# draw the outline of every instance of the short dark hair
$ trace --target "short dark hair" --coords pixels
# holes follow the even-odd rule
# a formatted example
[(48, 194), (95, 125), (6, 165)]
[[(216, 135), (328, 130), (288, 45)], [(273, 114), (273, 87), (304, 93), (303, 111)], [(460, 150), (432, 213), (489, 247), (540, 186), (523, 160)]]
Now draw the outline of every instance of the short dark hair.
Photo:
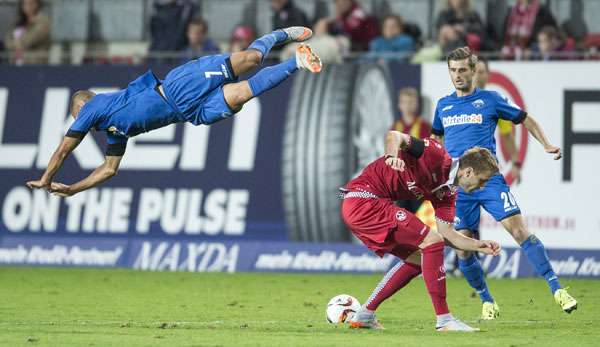
[(498, 172), (499, 172), (498, 162), (492, 153), (488, 149), (480, 147), (473, 147), (465, 152), (459, 159), (459, 168), (463, 168), (470, 167), (477, 173), (482, 173), (489, 174), (490, 176)]
[(73, 94), (71, 98), (69, 110), (72, 116), (75, 116), (75, 108), (78, 102), (82, 101), (86, 102), (95, 96), (96, 94), (88, 90), (79, 90)]
[(193, 25), (198, 25), (203, 27), (203, 32), (206, 34), (208, 31), (208, 24), (204, 19), (200, 17), (197, 17), (193, 19), (188, 23), (188, 28)]
[(448, 54), (447, 59), (447, 63), (449, 67), (450, 61), (457, 61), (461, 60), (468, 59), (469, 67), (473, 70), (475, 70), (478, 59), (476, 55), (472, 54), (472, 53), (468, 47), (461, 47), (455, 49)]

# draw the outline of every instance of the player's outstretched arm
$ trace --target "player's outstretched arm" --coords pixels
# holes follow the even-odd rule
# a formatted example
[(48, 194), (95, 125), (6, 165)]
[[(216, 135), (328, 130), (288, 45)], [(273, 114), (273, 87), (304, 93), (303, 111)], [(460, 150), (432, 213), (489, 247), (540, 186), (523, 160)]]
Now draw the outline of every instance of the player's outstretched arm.
[(545, 151), (548, 153), (554, 154), (554, 160), (559, 160), (562, 156), (561, 149), (551, 144), (547, 138), (544, 132), (539, 124), (532, 116), (528, 115), (523, 122), (523, 124), (539, 143), (543, 145)]
[(84, 179), (71, 185), (54, 182), (51, 183), (49, 191), (56, 195), (66, 197), (71, 196), (82, 191), (92, 188), (116, 175), (122, 156), (105, 156), (105, 162), (97, 168), (88, 176)]
[(438, 232), (450, 243), (452, 247), (460, 250), (481, 252), (492, 255), (498, 255), (501, 249), (500, 245), (496, 241), (482, 240), (478, 240), (467, 237), (460, 233), (456, 232), (451, 224), (438, 222), (437, 225)]
[(58, 170), (59, 170), (67, 156), (76, 148), (82, 139), (64, 136), (63, 140), (57, 149), (52, 156), (46, 170), (42, 176), (40, 180), (27, 182), (26, 184), (29, 188), (36, 189), (44, 189), (49, 190), (52, 179)]

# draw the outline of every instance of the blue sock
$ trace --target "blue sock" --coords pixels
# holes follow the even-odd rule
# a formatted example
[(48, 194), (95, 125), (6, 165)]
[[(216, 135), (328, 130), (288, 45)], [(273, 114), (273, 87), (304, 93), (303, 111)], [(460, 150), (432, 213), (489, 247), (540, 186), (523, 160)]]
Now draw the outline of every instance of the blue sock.
[(521, 247), (530, 262), (534, 267), (537, 273), (545, 278), (553, 294), (557, 290), (561, 288), (558, 278), (551, 266), (546, 250), (542, 243), (535, 235), (532, 235), (522, 243)]
[(261, 94), (273, 88), (278, 85), (286, 79), (293, 73), (298, 70), (295, 56), (286, 61), (276, 65), (262, 69), (248, 80), (250, 88), (254, 97), (258, 97)]
[(464, 259), (458, 258), (458, 263), (459, 267), (465, 278), (471, 287), (476, 290), (480, 297), (483, 302), (494, 302), (493, 298), (489, 292), (487, 285), (485, 281), (483, 269), (481, 267), (480, 263), (473, 252), (468, 258)]
[(247, 49), (253, 49), (259, 51), (262, 55), (263, 60), (268, 54), (272, 47), (276, 44), (284, 41), (287, 39), (287, 35), (284, 31), (280, 30), (276, 30), (255, 40)]

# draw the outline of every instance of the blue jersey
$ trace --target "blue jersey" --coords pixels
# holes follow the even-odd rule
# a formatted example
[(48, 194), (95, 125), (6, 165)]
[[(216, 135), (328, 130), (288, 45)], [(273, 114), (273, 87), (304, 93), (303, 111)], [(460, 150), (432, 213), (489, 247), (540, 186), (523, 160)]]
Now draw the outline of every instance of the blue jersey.
[(509, 120), (516, 124), (520, 123), (526, 118), (526, 113), (495, 91), (489, 91), (476, 88), (469, 96), (458, 97), (455, 92), (439, 100), (435, 112), (432, 128), (432, 133), (444, 137), (445, 148), (453, 158), (458, 158), (467, 150), (476, 146), (486, 148), (496, 155), (496, 146), (494, 134), (498, 119)]
[(69, 137), (83, 138), (91, 128), (101, 131), (106, 131), (108, 144), (107, 155), (123, 155), (128, 137), (136, 135), (177, 122), (185, 122), (183, 116), (172, 107), (159, 93), (156, 88), (162, 82), (150, 71), (144, 74), (129, 84), (127, 88), (116, 92), (96, 95), (83, 106), (67, 133)]

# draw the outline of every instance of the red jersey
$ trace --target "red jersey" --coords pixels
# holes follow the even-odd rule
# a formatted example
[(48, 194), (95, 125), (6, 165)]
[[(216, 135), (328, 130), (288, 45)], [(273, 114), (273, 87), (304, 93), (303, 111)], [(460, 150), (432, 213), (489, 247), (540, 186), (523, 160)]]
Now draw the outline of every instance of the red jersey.
[(453, 165), (453, 160), (440, 144), (431, 139), (418, 140), (413, 137), (408, 150), (399, 150), (398, 157), (405, 162), (404, 170), (398, 171), (385, 164), (385, 157), (379, 158), (367, 166), (359, 176), (349, 182), (343, 189), (351, 191), (362, 191), (370, 193), (384, 199), (399, 200), (426, 199), (431, 202), (435, 210), (436, 218), (452, 224), (454, 217), (454, 209), (455, 193), (451, 186), (458, 167), (457, 160)]

